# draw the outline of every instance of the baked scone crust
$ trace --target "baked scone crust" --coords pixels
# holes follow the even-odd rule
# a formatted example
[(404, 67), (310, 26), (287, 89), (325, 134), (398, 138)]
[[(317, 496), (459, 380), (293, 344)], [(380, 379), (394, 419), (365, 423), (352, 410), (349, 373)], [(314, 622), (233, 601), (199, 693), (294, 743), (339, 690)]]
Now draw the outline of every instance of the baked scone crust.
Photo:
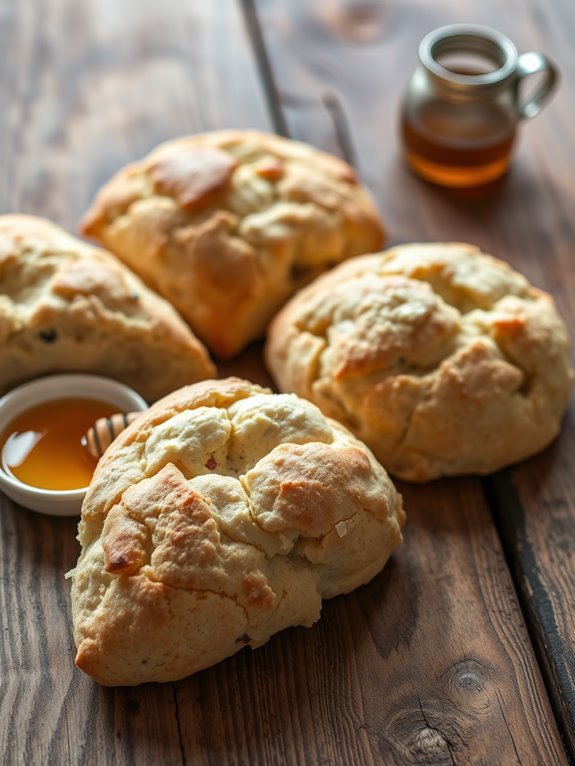
[(215, 369), (204, 347), (170, 304), (152, 291), (111, 254), (79, 240), (49, 221), (31, 216), (0, 215), (0, 393), (19, 383), (44, 374), (58, 372), (90, 372), (110, 376), (126, 383), (152, 401), (183, 385), (214, 376)]
[(173, 304), (207, 346), (222, 359), (233, 356), (251, 341), (263, 336), (270, 317), (296, 291), (326, 269), (354, 255), (380, 249), (384, 238), (381, 221), (370, 195), (347, 164), (308, 145), (255, 130), (229, 131), (206, 133), (173, 140), (160, 145), (145, 158), (120, 170), (100, 191), (82, 223), (82, 232), (100, 241)]
[(342, 422), (367, 444), (391, 474), (417, 483), (445, 475), (489, 473), (540, 451), (557, 435), (570, 393), (571, 375), (567, 332), (550, 296), (531, 285), (507, 264), (466, 243), (416, 243), (395, 247), (381, 253), (355, 258), (316, 280), (288, 303), (271, 324), (266, 351), (267, 366), (282, 391), (293, 391), (316, 403), (325, 414)]
[(257, 648), (283, 627), (313, 624), (319, 617), (322, 599), (345, 593), (370, 580), (381, 570), (393, 549), (400, 543), (404, 514), (400, 495), (368, 449), (339, 424), (329, 420), (312, 404), (293, 395), (280, 395), (243, 380), (230, 378), (222, 381), (205, 381), (174, 392), (141, 415), (107, 450), (96, 470), (82, 510), (79, 532), (82, 551), (73, 575), (72, 604), (78, 666), (103, 685), (126, 685), (179, 679), (217, 662), (247, 645)]

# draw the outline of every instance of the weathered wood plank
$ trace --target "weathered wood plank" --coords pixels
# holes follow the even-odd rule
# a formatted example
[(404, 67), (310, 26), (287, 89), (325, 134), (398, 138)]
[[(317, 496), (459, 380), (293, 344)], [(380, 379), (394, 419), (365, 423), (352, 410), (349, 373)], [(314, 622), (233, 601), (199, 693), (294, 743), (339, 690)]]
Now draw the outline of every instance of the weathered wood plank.
[[(180, 0), (115, 2), (110, 0), (77, 3), (72, 0), (25, 0), (14, 4), (0, 0), (0, 212), (26, 212), (48, 217), (73, 231), (97, 188), (120, 166), (142, 155), (160, 141), (190, 132), (227, 127), (269, 127), (267, 109), (252, 55), (245, 41), (242, 14), (233, 0), (215, 5), (206, 0), (189, 4)], [(19, 508), (0, 495), (0, 761), (7, 764), (148, 763), (179, 764), (185, 761), (179, 735), (177, 702), (172, 685), (142, 688), (134, 697), (130, 691), (101, 689), (73, 668), (69, 587), (63, 575), (77, 560), (76, 521), (45, 518)]]
[(575, 620), (574, 571), (572, 485), (565, 480), (572, 472), (575, 456), (572, 441), (562, 437), (544, 456), (512, 471), (501, 472), (488, 481), (488, 490), (511, 567), (540, 663), (543, 668), (548, 686), (552, 691), (552, 702), (556, 715), (562, 723), (562, 730), (571, 752), (575, 752)]
[(72, 0), (27, 0), (5, 4), (0, 20), (0, 40), (7, 45), (1, 49), (0, 92), (7, 106), (0, 114), (0, 210), (43, 214), (73, 231), (97, 189), (123, 164), (140, 157), (161, 141), (202, 130), (229, 127), (269, 127), (269, 120), (252, 54), (245, 45), (243, 20), (234, 0), (227, 0), (216, 7), (207, 0), (191, 3), (180, 0), (128, 0), (120, 4), (109, 0), (76, 3)]
[[(318, 104), (325, 93), (335, 93), (347, 120), (359, 171), (374, 191), (393, 241), (460, 240), (474, 242), (521, 270), (532, 282), (552, 292), (569, 328), (575, 327), (575, 274), (572, 265), (575, 231), (573, 216), (575, 196), (572, 126), (575, 115), (575, 61), (572, 55), (575, 15), (568, 0), (552, 2), (459, 4), (447, 0), (431, 5), (420, 0), (398, 3), (340, 1), (316, 5), (258, 0), (257, 4), (289, 127), (297, 135), (305, 135), (308, 104), (297, 98), (302, 91)], [(400, 158), (398, 119), (402, 91), (415, 65), (420, 37), (432, 29), (453, 22), (485, 24), (501, 30), (515, 41), (520, 52), (535, 49), (549, 54), (563, 72), (559, 91), (537, 120), (523, 124), (511, 171), (496, 195), (484, 200), (443, 192), (412, 176)], [(570, 416), (557, 443), (542, 455), (496, 478), (490, 492), (506, 549), (526, 613), (539, 647), (538, 653), (571, 756), (575, 757), (575, 688), (573, 650), (575, 627), (575, 556), (572, 541), (575, 537), (575, 483), (572, 469), (575, 446), (575, 429)]]
[[(22, 510), (0, 497), (0, 721), (0, 755), (5, 763), (269, 764), (564, 763), (565, 758), (497, 537), (477, 481), (463, 480), (404, 490), (410, 519), (405, 545), (382, 574), (365, 588), (327, 604), (316, 628), (289, 630), (255, 652), (244, 650), (240, 655), (179, 683), (124, 689), (101, 689), (73, 668), (68, 589), (62, 574), (73, 565), (78, 552), (74, 521), (44, 518)], [(0, 211), (15, 210), (45, 215), (72, 229), (97, 187), (121, 164), (141, 155), (160, 140), (187, 132), (222, 127), (271, 126), (238, 6), (233, 3), (127, 1), (23, 0), (0, 11), (0, 90), (9, 107), (0, 112), (0, 155), (6, 171), (0, 177)], [(341, 56), (342, 88), (348, 94), (356, 87), (351, 75), (366, 34), (390, 15), (397, 20), (408, 6), (419, 21), (423, 6), (367, 3), (361, 8), (359, 4), (318, 4), (316, 12), (328, 17), (341, 7), (354, 15), (352, 48), (341, 52), (336, 45), (348, 32), (346, 18), (323, 38)], [(312, 78), (304, 77), (295, 94), (288, 121), (294, 135), (338, 151), (337, 132), (320, 102)], [(415, 208), (425, 212), (420, 231), (430, 239), (435, 220), (415, 179), (406, 180), (399, 164), (399, 186), (376, 190), (383, 211), (389, 204), (405, 227)], [(257, 345), (239, 360), (220, 369), (221, 374), (239, 373), (267, 383)], [(357, 111), (337, 92), (351, 127), (359, 167), (367, 158), (357, 129), (371, 115)], [(377, 135), (368, 176), (375, 178), (378, 162), (394, 163), (392, 148)], [(305, 27), (307, 4), (291, 3), (288, 23)], [(438, 203), (443, 226), (458, 219), (450, 201)], [(466, 211), (470, 227), (481, 228), (474, 211)], [(281, 3), (264, 13), (271, 25)]]

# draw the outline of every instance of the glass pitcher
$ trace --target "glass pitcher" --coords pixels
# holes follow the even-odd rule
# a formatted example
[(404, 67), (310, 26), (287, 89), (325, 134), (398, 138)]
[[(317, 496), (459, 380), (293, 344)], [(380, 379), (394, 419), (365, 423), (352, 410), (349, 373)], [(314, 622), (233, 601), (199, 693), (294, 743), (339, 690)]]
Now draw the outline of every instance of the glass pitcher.
[[(403, 153), (407, 163), (419, 176), (442, 186), (465, 188), (482, 186), (493, 182), (506, 172), (510, 162), (519, 122), (537, 114), (557, 83), (558, 71), (548, 58), (540, 53), (530, 52), (519, 55), (513, 42), (498, 31), (474, 25), (453, 25), (432, 31), (422, 40), (419, 49), (420, 64), (411, 78), (404, 97), (401, 115), (401, 133)], [(525, 78), (540, 72), (534, 91), (528, 98), (522, 98), (521, 85)]]

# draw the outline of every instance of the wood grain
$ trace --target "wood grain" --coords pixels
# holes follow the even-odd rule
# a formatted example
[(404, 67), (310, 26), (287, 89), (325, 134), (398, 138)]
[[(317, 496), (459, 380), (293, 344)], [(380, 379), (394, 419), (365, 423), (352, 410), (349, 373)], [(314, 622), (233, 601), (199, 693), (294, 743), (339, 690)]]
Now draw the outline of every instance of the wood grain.
[[(402, 487), (409, 518), (405, 543), (379, 577), (356, 592), (327, 603), (315, 628), (287, 630), (256, 651), (246, 651), (179, 683), (114, 689), (100, 688), (74, 668), (68, 585), (63, 576), (77, 559), (76, 521), (39, 517), (0, 497), (0, 762), (8, 764), (170, 764), (267, 766), (271, 764), (566, 764), (554, 711), (564, 729), (573, 709), (569, 635), (573, 635), (573, 503), (573, 424), (569, 420), (561, 440), (547, 453), (512, 472), (513, 504), (507, 496), (510, 478), (486, 487), (473, 478)], [(0, 209), (42, 214), (73, 230), (97, 188), (111, 173), (164, 139), (187, 132), (228, 127), (272, 127), (272, 115), (243, 13), (247, 3), (132, 0), (24, 0), (10, 4), (0, 0), (0, 141)], [(475, 5), (447, 0), (430, 5), (421, 1), (332, 0), (313, 3), (264, 0), (255, 4), (290, 134), (353, 159), (373, 190), (395, 240), (445, 238), (473, 239), (522, 268), (532, 279), (556, 291), (561, 309), (573, 320), (570, 256), (575, 237), (568, 212), (575, 192), (569, 128), (574, 118), (571, 85), (526, 131), (513, 172), (497, 200), (465, 201), (446, 198), (410, 176), (399, 160), (393, 130), (401, 77), (409, 75), (420, 33), (454, 18), (486, 22), (515, 34), (519, 45), (565, 53), (574, 20), (566, 1)], [(239, 374), (269, 385), (257, 343), (238, 359), (220, 367), (220, 375)], [(536, 659), (536, 650), (552, 695), (552, 709)], [(486, 497), (496, 510), (503, 548)]]
[(45, 518), (4, 504), (0, 532), (8, 557), (2, 557), (3, 613), (11, 615), (2, 678), (4, 692), (0, 711), (11, 735), (1, 750), (8, 764), (24, 753), (27, 763), (249, 764), (320, 763), (348, 764), (477, 763), (566, 763), (533, 657), (503, 555), (476, 482), (463, 480), (420, 487), (402, 486), (411, 516), (404, 547), (372, 584), (325, 604), (321, 621), (312, 629), (292, 629), (273, 638), (267, 645), (253, 652), (249, 650), (179, 683), (115, 689), (100, 688), (73, 668), (69, 607), (63, 573), (76, 562), (75, 522)]
[(186, 3), (181, 0), (126, 0), (120, 4), (112, 0), (77, 2), (73, 0), (26, 0), (5, 4), (0, 21), (0, 40), (8, 42), (2, 50), (3, 65), (0, 70), (0, 91), (9, 106), (0, 113), (0, 158), (3, 170), (0, 179), (0, 210), (43, 214), (73, 231), (97, 189), (121, 166), (143, 155), (160, 142), (181, 135), (219, 127), (267, 127), (267, 110), (251, 53), (243, 43), (243, 20), (234, 0), (225, 0), (217, 9), (208, 0)]
[[(572, 127), (575, 116), (575, 62), (571, 52), (575, 21), (572, 4), (565, 0), (551, 2), (459, 4), (444, 1), (433, 5), (416, 0), (400, 3), (339, 1), (314, 5), (258, 0), (257, 4), (290, 129), (298, 135), (307, 129), (306, 110), (295, 94), (315, 92), (317, 104), (324, 93), (335, 93), (350, 134), (357, 168), (376, 196), (393, 241), (466, 240), (511, 263), (534, 283), (552, 293), (568, 327), (575, 327), (575, 272), (573, 262), (575, 193)], [(401, 161), (397, 119), (403, 90), (415, 66), (418, 41), (429, 30), (454, 21), (494, 26), (513, 38), (520, 52), (539, 49), (556, 61), (562, 73), (560, 89), (538, 118), (522, 125), (511, 171), (495, 194), (485, 199), (443, 191), (414, 177)], [(556, 444), (540, 456), (486, 484), (528, 620), (536, 638), (538, 653), (571, 756), (575, 759), (575, 661), (572, 648), (575, 631), (575, 561), (572, 542), (575, 537), (575, 487), (572, 468), (575, 449), (575, 429), (570, 415)]]
[[(574, 528), (573, 516), (572, 483), (566, 479), (571, 476), (574, 457), (573, 443), (563, 437), (543, 456), (511, 471), (500, 472), (488, 481), (488, 489), (519, 594), (551, 696), (552, 702), (570, 751), (575, 752), (575, 622), (575, 556), (572, 544)], [(573, 427), (571, 415), (567, 427)]]

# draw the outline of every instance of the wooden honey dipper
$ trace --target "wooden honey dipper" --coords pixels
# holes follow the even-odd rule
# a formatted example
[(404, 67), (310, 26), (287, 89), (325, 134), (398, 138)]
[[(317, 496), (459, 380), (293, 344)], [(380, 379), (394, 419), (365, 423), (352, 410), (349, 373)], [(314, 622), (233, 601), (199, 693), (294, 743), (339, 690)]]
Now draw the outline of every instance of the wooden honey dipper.
[(121, 432), (141, 414), (141, 412), (132, 412), (130, 413), (116, 413), (108, 417), (99, 418), (81, 439), (82, 447), (93, 457), (97, 460), (101, 457), (107, 448)]

